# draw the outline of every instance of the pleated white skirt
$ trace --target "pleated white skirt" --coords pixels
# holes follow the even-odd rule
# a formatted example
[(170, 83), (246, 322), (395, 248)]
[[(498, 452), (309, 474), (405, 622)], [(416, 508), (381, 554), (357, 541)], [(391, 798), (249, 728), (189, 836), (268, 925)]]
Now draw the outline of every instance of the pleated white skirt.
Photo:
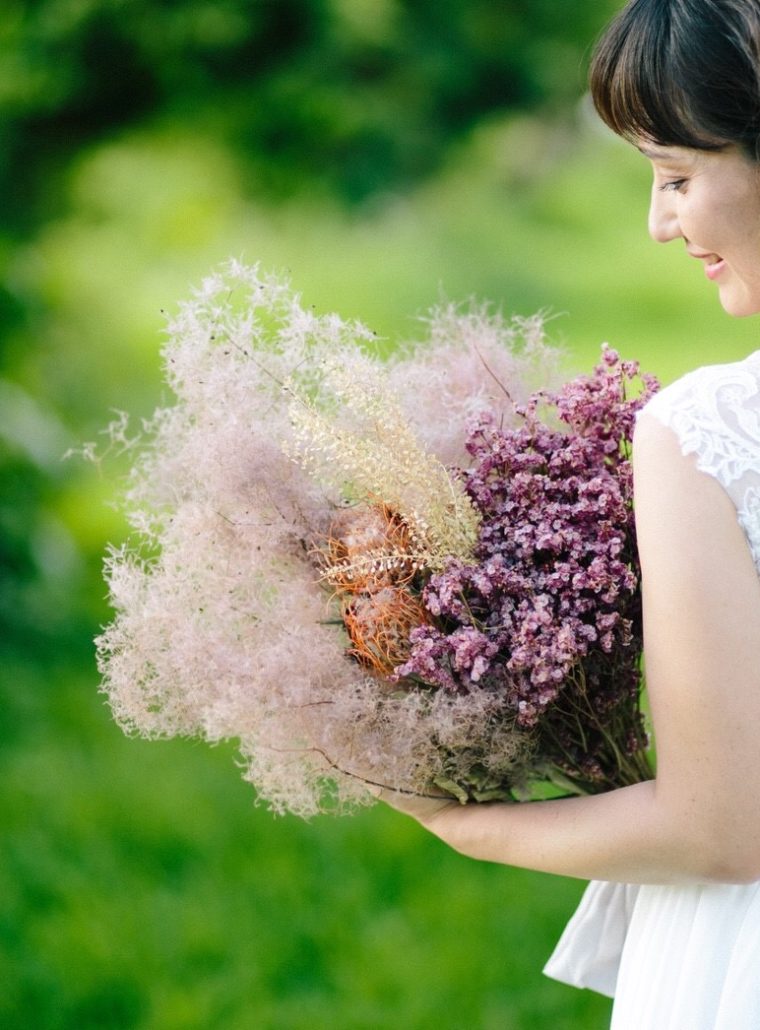
[(611, 1030), (760, 1030), (760, 882), (747, 885), (644, 886), (591, 882), (544, 971), (548, 976), (579, 987), (587, 987), (615, 997)]

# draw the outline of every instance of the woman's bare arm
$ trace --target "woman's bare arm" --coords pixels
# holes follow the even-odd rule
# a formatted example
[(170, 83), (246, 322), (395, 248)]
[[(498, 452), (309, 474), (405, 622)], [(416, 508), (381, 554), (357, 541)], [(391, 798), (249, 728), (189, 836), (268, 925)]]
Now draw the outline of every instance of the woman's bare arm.
[(683, 458), (674, 434), (649, 416), (641, 417), (634, 442), (637, 526), (643, 574), (644, 624), (647, 679), (657, 746), (657, 780), (597, 796), (518, 805), (457, 805), (383, 794), (388, 802), (412, 815), (454, 848), (473, 857), (571, 876), (643, 883), (698, 882), (746, 882), (760, 877), (760, 582), (731, 501), (714, 478), (697, 471), (693, 458)]

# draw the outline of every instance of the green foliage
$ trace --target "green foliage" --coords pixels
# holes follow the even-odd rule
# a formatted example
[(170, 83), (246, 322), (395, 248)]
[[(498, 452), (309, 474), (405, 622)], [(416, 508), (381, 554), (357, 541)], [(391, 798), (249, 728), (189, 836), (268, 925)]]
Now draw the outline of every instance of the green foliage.
[(591, 6), (556, 0), (216, 0), (128, 0), (5, 0), (0, 37), (0, 194), (6, 202), (5, 220), (19, 229), (52, 210), (60, 199), (58, 172), (79, 149), (135, 125), (176, 119), (223, 140), (246, 161), (252, 187), (280, 197), (298, 190), (323, 188), (353, 202), (380, 190), (406, 185), (437, 168), (451, 143), (487, 113), (568, 104), (582, 92), (587, 49), (603, 18), (617, 6), (613, 0)]

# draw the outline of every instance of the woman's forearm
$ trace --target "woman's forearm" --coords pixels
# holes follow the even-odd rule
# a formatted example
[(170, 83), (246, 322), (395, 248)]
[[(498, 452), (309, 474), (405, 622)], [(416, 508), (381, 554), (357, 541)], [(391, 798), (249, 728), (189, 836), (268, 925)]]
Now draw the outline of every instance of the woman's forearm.
[(575, 877), (636, 883), (743, 882), (754, 877), (729, 859), (732, 851), (718, 835), (718, 827), (707, 827), (703, 818), (692, 820), (686, 807), (682, 813), (673, 812), (658, 796), (655, 780), (600, 795), (524, 804), (450, 805), (430, 814), (413, 813), (428, 828), (456, 850), (474, 858)]

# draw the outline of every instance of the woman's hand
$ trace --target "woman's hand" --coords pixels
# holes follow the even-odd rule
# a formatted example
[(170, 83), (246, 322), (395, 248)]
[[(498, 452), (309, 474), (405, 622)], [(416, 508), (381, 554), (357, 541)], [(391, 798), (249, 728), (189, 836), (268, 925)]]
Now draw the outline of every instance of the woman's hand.
[(459, 802), (449, 796), (420, 795), (409, 792), (403, 792), (380, 787), (371, 788), (371, 793), (394, 809), (415, 819), (427, 828), (444, 812), (464, 808)]

